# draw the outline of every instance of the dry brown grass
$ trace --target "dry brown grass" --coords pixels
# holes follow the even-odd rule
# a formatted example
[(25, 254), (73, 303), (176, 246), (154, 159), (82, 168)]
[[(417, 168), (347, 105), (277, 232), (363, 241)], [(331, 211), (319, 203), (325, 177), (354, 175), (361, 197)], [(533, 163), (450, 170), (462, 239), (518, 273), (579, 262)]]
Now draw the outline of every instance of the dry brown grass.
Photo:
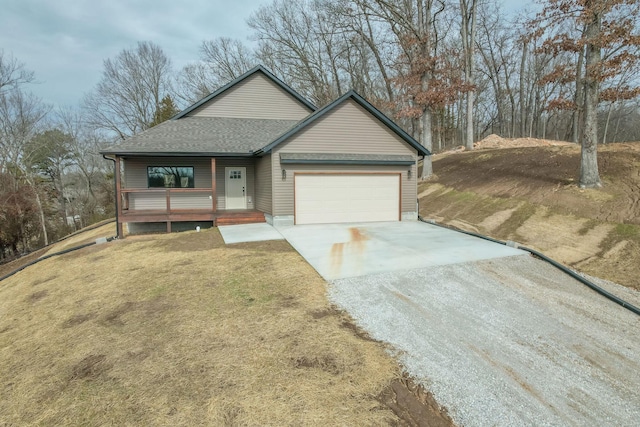
[(332, 309), (325, 298), (325, 283), (285, 241), (224, 246), (216, 228), (205, 232), (138, 237), (86, 249), (43, 261), (0, 283), (0, 425), (383, 425), (396, 423), (395, 415), (377, 400), (383, 389), (400, 376), (397, 365), (380, 344), (360, 337), (343, 314)]
[(115, 222), (110, 222), (91, 230), (85, 231), (72, 235), (66, 239), (52, 245), (48, 249), (45, 253), (45, 255), (61, 251), (72, 247), (77, 246), (94, 241), (99, 238), (104, 237), (111, 237), (117, 234), (116, 226)]

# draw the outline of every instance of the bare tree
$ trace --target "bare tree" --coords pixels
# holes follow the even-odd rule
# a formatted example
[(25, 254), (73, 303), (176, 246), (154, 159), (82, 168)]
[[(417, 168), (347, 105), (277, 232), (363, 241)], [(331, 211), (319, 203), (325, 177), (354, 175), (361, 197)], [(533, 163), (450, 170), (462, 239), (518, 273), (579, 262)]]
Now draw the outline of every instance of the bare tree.
[(254, 53), (244, 44), (240, 40), (221, 37), (213, 40), (203, 41), (200, 48), (201, 54), (201, 60), (208, 64), (213, 75), (221, 82), (225, 83), (235, 79), (254, 66), (256, 61)]
[(172, 66), (170, 60), (159, 46), (151, 42), (139, 42), (135, 48), (122, 50), (114, 59), (108, 59), (103, 62), (104, 68), (101, 79), (94, 91), (84, 96), (83, 104), (89, 123), (97, 129), (103, 129), (113, 132), (118, 137), (122, 139), (148, 128), (153, 121), (161, 101), (164, 96), (171, 93)]
[(39, 133), (29, 140), (26, 146), (26, 150), (23, 161), (26, 168), (35, 175), (39, 175), (47, 178), (51, 183), (55, 194), (58, 200), (58, 211), (60, 216), (63, 229), (66, 228), (68, 212), (67, 205), (67, 197), (65, 185), (65, 175), (68, 170), (74, 163), (74, 158), (72, 150), (73, 140), (73, 136), (64, 132), (59, 129), (53, 128)]
[(465, 82), (468, 87), (466, 94), (466, 126), (465, 145), (467, 150), (473, 150), (474, 131), (473, 120), (474, 115), (475, 83), (475, 44), (477, 28), (476, 23), (478, 0), (460, 0), (461, 22), (461, 39), (463, 43)]
[(26, 160), (29, 156), (29, 142), (42, 128), (43, 121), (51, 108), (42, 103), (40, 99), (30, 94), (25, 94), (19, 87), (7, 93), (0, 93), (0, 173), (8, 172), (12, 174), (18, 186), (18, 180), (23, 180), (32, 188), (39, 213), (40, 224), (45, 245), (49, 243), (43, 202), (40, 192), (40, 187), (38, 177), (27, 165)]
[[(584, 98), (581, 146), (581, 166), (579, 183), (580, 187), (601, 187), (597, 158), (598, 128), (598, 104), (601, 98), (601, 85), (609, 79), (620, 74), (626, 65), (634, 65), (640, 63), (640, 56), (637, 49), (640, 44), (640, 35), (637, 25), (640, 14), (640, 2), (629, 0), (545, 0), (543, 4), (544, 8), (532, 22), (537, 36), (547, 34), (545, 47), (552, 52), (585, 52), (583, 85)], [(569, 21), (574, 22), (574, 26), (583, 29), (578, 35), (565, 31), (556, 31)], [(570, 65), (565, 67), (556, 67), (553, 74), (561, 81)], [(632, 95), (634, 90), (630, 88), (625, 94)]]
[[(384, 100), (385, 102), (378, 107), (392, 106), (395, 98), (392, 82), (392, 72), (391, 67), (396, 56), (392, 34), (385, 26), (382, 21), (368, 12), (368, 3), (363, 0), (336, 0), (328, 4), (329, 11), (334, 17), (334, 25), (340, 28), (346, 42), (346, 52), (347, 63), (351, 65), (349, 59), (353, 57), (350, 47), (356, 47), (363, 59), (354, 67), (348, 66), (348, 72), (353, 82), (367, 78), (371, 79), (365, 87), (357, 88), (364, 95), (375, 100)], [(367, 58), (367, 54), (371, 55), (371, 59)], [(353, 84), (356, 88), (359, 85)]]
[(233, 80), (254, 66), (257, 62), (254, 52), (239, 40), (223, 37), (203, 41), (200, 47), (200, 61), (193, 63), (187, 64), (176, 78), (178, 89), (178, 97), (187, 102), (192, 103), (208, 95), (217, 88)]
[(34, 74), (32, 71), (25, 69), (24, 65), (11, 55), (5, 55), (4, 50), (0, 50), (0, 94), (9, 90), (14, 89), (24, 84), (34, 82)]
[(184, 66), (180, 72), (176, 77), (176, 97), (183, 103), (189, 105), (194, 103), (213, 92), (219, 85), (219, 79), (211, 73), (210, 67), (205, 62), (194, 62)]
[[(66, 188), (71, 195), (70, 200), (71, 208), (74, 214), (79, 214), (85, 223), (104, 218), (104, 214), (112, 205), (112, 183), (108, 185), (109, 180), (108, 175), (113, 171), (98, 152), (109, 138), (101, 132), (87, 125), (81, 113), (71, 108), (59, 108), (55, 113), (54, 122), (60, 130), (71, 137), (69, 141), (73, 163), (66, 177), (67, 181)], [(108, 190), (108, 194), (105, 194), (104, 189)]]

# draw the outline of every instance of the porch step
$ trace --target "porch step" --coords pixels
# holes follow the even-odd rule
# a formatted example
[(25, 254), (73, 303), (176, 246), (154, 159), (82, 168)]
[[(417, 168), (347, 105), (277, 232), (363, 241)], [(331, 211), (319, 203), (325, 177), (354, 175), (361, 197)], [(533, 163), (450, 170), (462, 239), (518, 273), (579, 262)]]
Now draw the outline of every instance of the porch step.
[(216, 226), (225, 225), (234, 225), (243, 224), (258, 223), (262, 223), (266, 222), (263, 212), (248, 212), (244, 213), (223, 214), (218, 216), (215, 221)]

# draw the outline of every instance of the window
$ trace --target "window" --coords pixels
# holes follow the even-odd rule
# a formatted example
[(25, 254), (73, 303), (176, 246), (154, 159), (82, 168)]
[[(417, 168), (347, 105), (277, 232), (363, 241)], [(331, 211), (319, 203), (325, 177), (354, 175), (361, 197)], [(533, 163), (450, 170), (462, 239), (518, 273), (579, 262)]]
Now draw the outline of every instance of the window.
[(174, 166), (147, 166), (148, 184), (148, 188), (194, 188), (194, 167)]

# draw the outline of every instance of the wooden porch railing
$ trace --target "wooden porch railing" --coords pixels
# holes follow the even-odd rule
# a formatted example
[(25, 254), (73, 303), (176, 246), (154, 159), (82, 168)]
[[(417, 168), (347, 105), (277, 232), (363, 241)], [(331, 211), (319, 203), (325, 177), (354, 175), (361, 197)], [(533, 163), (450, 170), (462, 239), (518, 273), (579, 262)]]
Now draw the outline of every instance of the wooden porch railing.
[(129, 197), (130, 194), (154, 194), (164, 196), (166, 202), (164, 211), (168, 213), (172, 213), (171, 200), (171, 196), (177, 194), (203, 194), (208, 195), (211, 199), (211, 208), (193, 208), (190, 210), (197, 210), (199, 209), (214, 212), (216, 211), (216, 203), (214, 191), (210, 188), (154, 188), (152, 189), (121, 189), (122, 201), (121, 206), (123, 211), (129, 211), (130, 202)]

